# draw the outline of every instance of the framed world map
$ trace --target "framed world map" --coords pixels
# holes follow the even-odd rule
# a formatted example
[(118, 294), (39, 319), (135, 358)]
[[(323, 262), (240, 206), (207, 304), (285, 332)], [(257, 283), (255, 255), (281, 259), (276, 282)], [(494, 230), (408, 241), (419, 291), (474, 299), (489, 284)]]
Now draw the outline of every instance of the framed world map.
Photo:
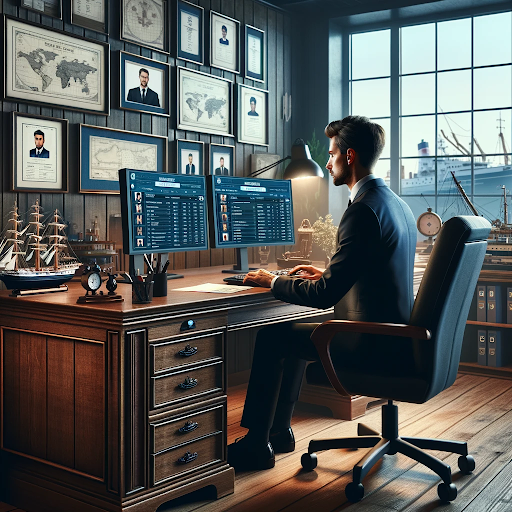
[(19, 21), (5, 16), (5, 77), (4, 89), (6, 99), (38, 104), (44, 103), (62, 108), (109, 115), (109, 44), (65, 34), (52, 29), (42, 28), (38, 25)]

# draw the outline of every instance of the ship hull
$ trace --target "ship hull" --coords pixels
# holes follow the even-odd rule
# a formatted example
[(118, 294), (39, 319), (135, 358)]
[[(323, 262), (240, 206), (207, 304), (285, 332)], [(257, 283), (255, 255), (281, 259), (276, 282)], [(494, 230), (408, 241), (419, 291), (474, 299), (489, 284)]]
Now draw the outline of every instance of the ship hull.
[(59, 272), (43, 275), (28, 274), (4, 273), (0, 273), (0, 280), (4, 282), (5, 286), (10, 290), (15, 289), (24, 289), (29, 290), (47, 288), (56, 287), (69, 281), (74, 277), (74, 270), (72, 271), (59, 273)]

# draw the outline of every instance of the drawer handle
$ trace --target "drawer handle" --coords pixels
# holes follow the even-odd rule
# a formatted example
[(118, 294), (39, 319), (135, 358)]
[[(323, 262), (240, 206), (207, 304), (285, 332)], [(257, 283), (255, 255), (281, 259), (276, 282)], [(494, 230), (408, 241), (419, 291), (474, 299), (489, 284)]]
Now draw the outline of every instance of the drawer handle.
[(191, 453), (188, 451), (183, 455), (185, 456), (180, 457), (177, 462), (180, 464), (186, 464), (193, 461), (198, 458), (198, 454), (197, 452)]
[(197, 347), (191, 347), (188, 343), (185, 348), (179, 351), (178, 354), (179, 356), (188, 357), (189, 357), (197, 353), (198, 350)]
[(196, 422), (187, 421), (182, 427), (178, 429), (178, 431), (180, 434), (187, 433), (193, 431), (199, 427), (198, 423)]
[(196, 386), (198, 383), (197, 379), (189, 377), (185, 377), (187, 378), (181, 383), (177, 386), (181, 389), (190, 389)]

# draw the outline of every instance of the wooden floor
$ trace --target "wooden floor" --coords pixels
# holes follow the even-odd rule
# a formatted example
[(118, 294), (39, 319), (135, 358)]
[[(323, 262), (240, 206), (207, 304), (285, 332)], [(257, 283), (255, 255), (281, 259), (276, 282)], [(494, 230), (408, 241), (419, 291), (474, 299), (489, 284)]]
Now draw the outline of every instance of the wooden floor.
[[(422, 512), (436, 510), (476, 512), (510, 512), (512, 508), (512, 381), (471, 375), (460, 375), (453, 386), (423, 405), (399, 403), (400, 430), (403, 435), (466, 440), (476, 460), (476, 469), (472, 475), (464, 476), (457, 470), (457, 455), (434, 453), (452, 466), (454, 472), (453, 477), (459, 493), (457, 499), (449, 505), (442, 505), (437, 496), (438, 477), (429, 470), (401, 455), (387, 457), (365, 478), (365, 498), (358, 504), (347, 504), (343, 490), (349, 481), (352, 466), (366, 451), (333, 450), (318, 453), (318, 466), (315, 471), (307, 473), (301, 470), (300, 455), (306, 451), (309, 439), (356, 435), (356, 421), (348, 422), (331, 419), (322, 411), (306, 410), (299, 406), (294, 416), (293, 427), (297, 442), (296, 452), (289, 454), (276, 455), (276, 468), (259, 472), (243, 472), (236, 475), (235, 494), (216, 501), (205, 491), (165, 504), (157, 512), (269, 512), (280, 511), (317, 512), (342, 510), (372, 512), (393, 512), (397, 511)], [(228, 443), (232, 442), (246, 431), (239, 426), (246, 389), (238, 387), (230, 390), (228, 410)], [(380, 406), (367, 412), (363, 422), (375, 429), (380, 428)], [(23, 512), (6, 504), (0, 504), (0, 512)]]

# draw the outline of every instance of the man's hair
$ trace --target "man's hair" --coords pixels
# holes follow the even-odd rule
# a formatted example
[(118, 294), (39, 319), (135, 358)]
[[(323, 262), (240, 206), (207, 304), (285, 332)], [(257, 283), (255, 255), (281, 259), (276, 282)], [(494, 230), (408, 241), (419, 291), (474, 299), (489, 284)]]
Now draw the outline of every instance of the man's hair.
[(378, 159), (385, 145), (385, 130), (378, 124), (373, 122), (365, 116), (348, 116), (341, 120), (334, 121), (328, 124), (325, 129), (325, 134), (330, 138), (334, 138), (336, 144), (342, 153), (346, 153), (349, 148), (357, 152), (361, 165), (367, 169), (371, 169)]
[(34, 132), (34, 136), (39, 135), (40, 135), (44, 138), (43, 139), (45, 138), (44, 132), (38, 129)]
[(220, 160), (224, 161), (224, 157), (220, 157)]
[(188, 155), (189, 157), (193, 157), (192, 153), (189, 153)]
[(227, 27), (224, 25), (222, 25), (221, 30), (228, 32), (227, 31)]
[(149, 77), (149, 71), (145, 68), (140, 68), (139, 71), (139, 77), (143, 72), (146, 73)]
[(256, 103), (256, 99), (255, 97), (251, 97), (250, 99), (250, 103), (254, 102), (256, 105), (257, 101)]

